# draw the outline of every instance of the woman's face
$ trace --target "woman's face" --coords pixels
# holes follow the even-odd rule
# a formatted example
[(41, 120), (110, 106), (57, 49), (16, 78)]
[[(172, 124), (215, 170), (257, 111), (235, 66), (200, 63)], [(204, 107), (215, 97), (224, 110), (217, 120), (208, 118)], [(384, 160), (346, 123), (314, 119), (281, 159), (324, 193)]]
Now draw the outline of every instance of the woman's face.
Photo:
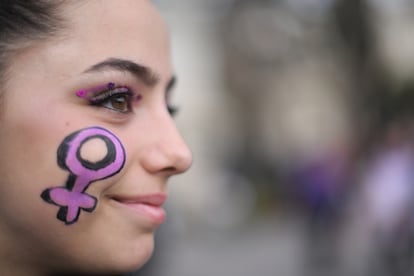
[(118, 272), (132, 270), (142, 265), (152, 253), (154, 232), (166, 217), (160, 205), (165, 201), (167, 177), (187, 170), (191, 163), (191, 153), (180, 136), (168, 111), (166, 98), (173, 80), (167, 32), (158, 14), (147, 0), (102, 1), (83, 1), (66, 8), (63, 14), (68, 21), (63, 35), (36, 44), (13, 57), (1, 98), (0, 127), (0, 173), (2, 177), (0, 188), (0, 245), (9, 252), (0, 262), (16, 263), (23, 262), (27, 268), (42, 267), (46, 269), (79, 268), (85, 271)]

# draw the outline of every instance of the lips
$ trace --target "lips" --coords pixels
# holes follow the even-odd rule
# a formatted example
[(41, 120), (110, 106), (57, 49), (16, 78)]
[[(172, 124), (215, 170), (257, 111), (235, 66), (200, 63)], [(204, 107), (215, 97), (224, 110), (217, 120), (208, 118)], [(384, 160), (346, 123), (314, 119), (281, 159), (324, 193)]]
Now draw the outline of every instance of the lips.
[(162, 224), (166, 218), (166, 213), (162, 206), (166, 200), (166, 194), (150, 194), (152, 195), (134, 196), (136, 197), (126, 196), (114, 196), (110, 198), (119, 206), (126, 209), (127, 211), (132, 212), (136, 215), (140, 217), (144, 218), (148, 220), (152, 223), (158, 225)]

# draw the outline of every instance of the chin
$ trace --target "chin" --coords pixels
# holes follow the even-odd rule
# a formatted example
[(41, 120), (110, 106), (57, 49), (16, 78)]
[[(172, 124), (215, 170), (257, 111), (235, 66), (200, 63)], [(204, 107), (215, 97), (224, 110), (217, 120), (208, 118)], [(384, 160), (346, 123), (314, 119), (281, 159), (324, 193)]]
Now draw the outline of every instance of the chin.
[(154, 247), (154, 242), (153, 238), (148, 238), (143, 242), (135, 243), (131, 241), (130, 245), (128, 245), (126, 249), (120, 252), (112, 252), (111, 257), (107, 263), (109, 266), (106, 271), (113, 271), (110, 275), (115, 274), (122, 274), (138, 270), (149, 261), (153, 253)]
[(151, 244), (140, 248), (138, 248), (129, 254), (120, 254), (120, 256), (122, 255), (124, 256), (118, 259), (119, 271), (120, 272), (124, 273), (131, 272), (138, 270), (146, 264), (152, 256), (154, 247), (153, 242)]
[(112, 246), (112, 248), (102, 248), (95, 254), (93, 258), (88, 258), (89, 260), (82, 263), (83, 270), (81, 267), (79, 271), (69, 271), (69, 274), (61, 274), (65, 275), (121, 275), (139, 270), (152, 256), (154, 248), (154, 242), (153, 235), (149, 235), (144, 238), (142, 236), (139, 240), (131, 240), (128, 242), (122, 242), (124, 246)]
[(110, 253), (111, 257), (103, 266), (104, 268), (103, 270), (104, 274), (99, 272), (97, 275), (119, 275), (139, 270), (142, 266), (148, 262), (152, 255), (154, 250), (154, 244), (153, 240), (143, 243), (141, 242), (139, 247), (133, 246), (127, 250), (120, 252), (116, 252)]

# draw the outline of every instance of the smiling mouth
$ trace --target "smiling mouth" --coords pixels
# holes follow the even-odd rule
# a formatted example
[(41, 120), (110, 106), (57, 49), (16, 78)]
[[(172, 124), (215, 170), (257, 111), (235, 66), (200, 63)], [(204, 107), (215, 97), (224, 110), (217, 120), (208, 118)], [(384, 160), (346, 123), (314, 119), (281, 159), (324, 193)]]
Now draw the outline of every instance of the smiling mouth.
[(163, 194), (152, 194), (154, 195), (149, 195), (133, 197), (114, 196), (110, 198), (116, 205), (121, 207), (131, 212), (140, 217), (142, 217), (148, 220), (152, 223), (156, 225), (160, 225), (165, 221), (166, 217), (166, 212), (162, 206), (166, 200), (166, 196)]

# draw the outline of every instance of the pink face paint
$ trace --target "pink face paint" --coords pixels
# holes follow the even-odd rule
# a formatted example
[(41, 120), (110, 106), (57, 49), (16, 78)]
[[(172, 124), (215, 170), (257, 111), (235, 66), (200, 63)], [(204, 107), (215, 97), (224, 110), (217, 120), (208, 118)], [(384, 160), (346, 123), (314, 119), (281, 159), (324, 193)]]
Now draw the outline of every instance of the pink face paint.
[[(54, 187), (44, 190), (41, 195), (42, 199), (49, 203), (60, 206), (59, 210), (56, 217), (67, 224), (73, 224), (78, 220), (81, 210), (92, 212), (96, 207), (97, 203), (97, 199), (85, 192), (89, 185), (95, 181), (104, 179), (112, 176), (116, 174), (123, 168), (125, 161), (125, 151), (119, 139), (113, 134), (104, 128), (96, 127), (90, 127), (75, 132), (66, 137), (60, 145), (57, 152), (57, 157), (58, 165), (63, 169), (69, 171), (69, 176), (64, 187)], [(106, 156), (101, 160), (94, 162), (86, 160), (81, 157), (81, 149), (83, 145), (91, 139), (99, 139), (104, 142), (107, 150)]]
[(98, 86), (90, 89), (83, 89), (76, 91), (76, 95), (81, 98), (84, 98), (89, 100), (91, 99), (95, 99), (96, 97), (101, 98), (110, 97), (114, 95), (128, 94), (134, 97), (131, 97), (132, 100), (140, 101), (142, 98), (142, 94), (136, 94), (131, 91), (131, 89), (124, 85), (117, 85), (113, 82), (110, 82), (105, 85)]
[(105, 85), (101, 85), (93, 88), (91, 89), (83, 89), (76, 91), (76, 95), (81, 98), (88, 98), (92, 96), (97, 93), (108, 90), (111, 90), (115, 88), (115, 83), (111, 82), (110, 82)]

